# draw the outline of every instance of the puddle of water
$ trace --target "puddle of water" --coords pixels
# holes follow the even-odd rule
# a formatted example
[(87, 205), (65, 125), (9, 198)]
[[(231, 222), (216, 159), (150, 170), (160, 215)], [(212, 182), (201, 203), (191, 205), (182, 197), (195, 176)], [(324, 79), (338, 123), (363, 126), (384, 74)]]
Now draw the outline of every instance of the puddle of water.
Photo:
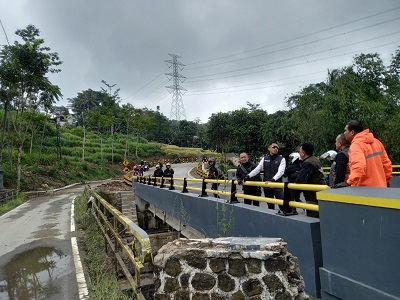
[(63, 273), (68, 265), (67, 261), (68, 257), (60, 251), (50, 247), (38, 247), (19, 254), (12, 259), (0, 272), (0, 299), (21, 300), (39, 300), (49, 298), (49, 296), (59, 293), (61, 288), (57, 285), (57, 277)]

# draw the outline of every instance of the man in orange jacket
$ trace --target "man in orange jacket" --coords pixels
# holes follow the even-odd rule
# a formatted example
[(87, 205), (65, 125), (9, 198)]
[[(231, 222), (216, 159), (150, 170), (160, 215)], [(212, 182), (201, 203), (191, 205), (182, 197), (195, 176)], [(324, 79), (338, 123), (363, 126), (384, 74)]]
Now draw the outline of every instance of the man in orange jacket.
[(350, 173), (347, 184), (354, 186), (387, 187), (392, 176), (392, 163), (388, 156), (382, 143), (372, 135), (369, 129), (364, 130), (360, 121), (352, 120), (345, 125), (344, 133), (347, 140), (351, 142), (349, 153)]

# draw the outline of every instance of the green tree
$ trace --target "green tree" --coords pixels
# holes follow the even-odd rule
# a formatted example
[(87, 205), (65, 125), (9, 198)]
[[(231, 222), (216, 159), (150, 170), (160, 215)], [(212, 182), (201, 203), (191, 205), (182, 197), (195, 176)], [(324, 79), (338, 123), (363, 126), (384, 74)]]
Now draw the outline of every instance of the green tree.
[(41, 109), (49, 109), (52, 105), (61, 95), (59, 87), (51, 83), (46, 75), (49, 73), (56, 73), (60, 71), (57, 67), (62, 63), (59, 59), (57, 52), (49, 52), (50, 48), (44, 45), (44, 40), (39, 37), (40, 32), (34, 25), (29, 25), (24, 29), (18, 30), (14, 33), (22, 39), (22, 43), (17, 41), (12, 45), (3, 46), (0, 54), (1, 58), (0, 65), (0, 80), (1, 90), (9, 93), (13, 92), (10, 99), (10, 104), (13, 111), (12, 124), (16, 137), (16, 145), (18, 153), (17, 160), (17, 188), (19, 191), (21, 178), (21, 159), (24, 143), (29, 135), (28, 131), (32, 125), (32, 120), (34, 113)]
[(206, 129), (206, 134), (208, 142), (215, 150), (220, 150), (222, 153), (224, 162), (226, 160), (225, 156), (226, 152), (230, 147), (234, 138), (233, 133), (231, 113), (225, 113), (219, 112), (221, 113), (213, 113), (209, 119)]

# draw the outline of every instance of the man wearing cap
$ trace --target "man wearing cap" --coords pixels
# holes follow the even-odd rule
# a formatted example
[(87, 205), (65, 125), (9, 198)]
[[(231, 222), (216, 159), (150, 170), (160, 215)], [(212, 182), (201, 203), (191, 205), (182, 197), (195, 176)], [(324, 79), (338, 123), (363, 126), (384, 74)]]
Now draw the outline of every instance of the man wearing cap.
[(344, 134), (347, 140), (351, 142), (349, 153), (350, 174), (346, 184), (353, 186), (387, 187), (392, 176), (392, 164), (382, 143), (377, 139), (374, 136), (368, 128), (364, 130), (360, 121), (352, 120), (347, 123), (344, 130)]
[[(264, 171), (264, 175), (263, 179), (265, 183), (274, 182), (282, 182), (282, 177), (284, 173), (286, 166), (286, 161), (283, 156), (278, 154), (279, 150), (279, 146), (276, 142), (272, 142), (268, 148), (268, 154), (263, 157), (256, 168), (248, 174), (248, 178), (256, 176), (262, 170)], [(264, 197), (270, 198), (283, 199), (283, 188), (274, 188), (264, 187)], [(268, 203), (268, 209), (274, 209), (275, 205), (272, 203)]]

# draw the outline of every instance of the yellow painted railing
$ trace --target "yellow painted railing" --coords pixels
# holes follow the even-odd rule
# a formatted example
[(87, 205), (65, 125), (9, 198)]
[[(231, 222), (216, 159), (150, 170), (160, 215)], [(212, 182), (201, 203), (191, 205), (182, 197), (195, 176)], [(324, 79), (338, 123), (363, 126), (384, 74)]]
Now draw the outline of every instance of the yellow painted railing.
[[(259, 196), (246, 195), (237, 191), (238, 180), (228, 180), (206, 179), (207, 173), (203, 168), (202, 163), (198, 163), (196, 167), (196, 173), (204, 179), (184, 178), (175, 178), (169, 183), (165, 185), (165, 180), (163, 177), (155, 178), (151, 176), (139, 176), (133, 178), (127, 175), (124, 178), (124, 182), (129, 185), (132, 185), (132, 179), (156, 186), (167, 187), (171, 189), (181, 189), (184, 191), (193, 191), (200, 192), (204, 197), (208, 193), (225, 196), (233, 203), (236, 198), (246, 199), (275, 204), (280, 205), (289, 205), (290, 207), (318, 211), (318, 205), (301, 202), (292, 201), (284, 203), (284, 200)], [(287, 188), (296, 190), (307, 191), (314, 191), (316, 192), (330, 189), (330, 187), (326, 185), (303, 184), (287, 183)], [(281, 182), (271, 182), (267, 184), (263, 182), (248, 181), (242, 184), (249, 186), (254, 186), (276, 188), (284, 188), (285, 184)], [(215, 183), (219, 184), (219, 190), (208, 189), (205, 185)], [(190, 186), (188, 183), (201, 183), (202, 187)], [(393, 165), (393, 170), (400, 170), (400, 165)], [(399, 175), (400, 171), (393, 171), (393, 175)], [(237, 172), (233, 168), (232, 170), (228, 170), (228, 172)]]
[[(149, 237), (146, 232), (110, 204), (88, 186), (86, 186), (84, 194), (91, 204), (93, 214), (109, 246), (112, 250), (121, 269), (129, 283), (135, 295), (135, 299), (145, 299), (141, 293), (141, 277), (147, 278), (146, 274), (141, 274), (141, 271), (144, 267), (144, 263), (153, 263), (152, 251)], [(122, 257), (128, 257), (134, 268), (134, 278), (124, 261)], [(133, 241), (129, 246), (121, 235), (123, 233), (128, 233), (133, 236)], [(129, 184), (132, 184), (131, 179)], [(126, 183), (129, 183), (129, 179)]]
[[(238, 184), (237, 180), (198, 179), (190, 178), (174, 178), (166, 185), (164, 177), (139, 176), (132, 178), (126, 175), (124, 178), (124, 182), (132, 186), (132, 180), (135, 180), (139, 182), (161, 187), (168, 187), (171, 189), (182, 189), (184, 192), (189, 191), (195, 191), (200, 192), (202, 196), (206, 196), (208, 193), (226, 196), (232, 204), (236, 198), (246, 199), (275, 204), (284, 205), (284, 200), (259, 196), (255, 196), (238, 193), (236, 188)], [(306, 191), (320, 191), (330, 189), (329, 186), (325, 185), (299, 184), (290, 183), (286, 186), (291, 189)], [(252, 186), (280, 188), (284, 188), (284, 183), (274, 182), (267, 183), (261, 182), (247, 181), (243, 185)], [(318, 205), (301, 202), (290, 201), (287, 204), (291, 207), (311, 210), (314, 211), (318, 211)], [(209, 183), (215, 183), (219, 184), (219, 189), (217, 190), (210, 189), (205, 186)], [(189, 182), (196, 183), (201, 183), (202, 187), (189, 186)]]

